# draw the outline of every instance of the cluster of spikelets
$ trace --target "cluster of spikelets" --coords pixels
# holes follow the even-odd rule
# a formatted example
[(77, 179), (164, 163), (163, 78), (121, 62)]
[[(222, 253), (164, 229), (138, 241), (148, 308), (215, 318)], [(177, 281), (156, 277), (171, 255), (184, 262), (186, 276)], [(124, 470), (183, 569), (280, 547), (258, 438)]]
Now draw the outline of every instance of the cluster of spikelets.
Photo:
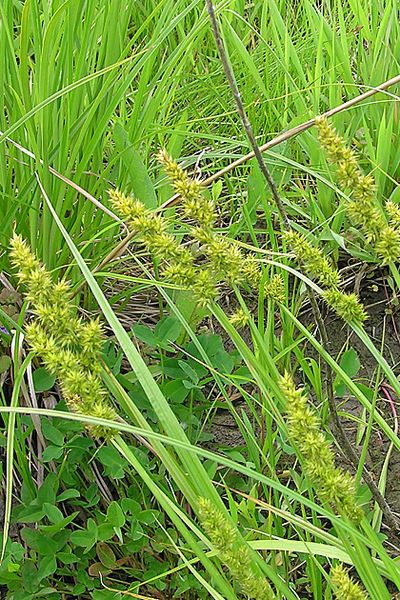
[(372, 245), (382, 264), (386, 264), (398, 261), (400, 257), (400, 209), (393, 203), (387, 203), (386, 207), (389, 218), (389, 223), (384, 213), (377, 204), (374, 177), (362, 173), (355, 153), (348, 147), (343, 139), (324, 117), (320, 117), (315, 121), (319, 131), (319, 137), (321, 145), (326, 152), (328, 161), (337, 167), (337, 172), (339, 184), (342, 188), (350, 193), (350, 197), (345, 203), (345, 210), (350, 220), (364, 235), (367, 241)]
[(275, 596), (267, 580), (254, 571), (253, 563), (249, 549), (246, 543), (239, 538), (236, 531), (230, 524), (224, 515), (217, 509), (214, 506), (210, 500), (203, 498), (199, 498), (199, 515), (201, 523), (214, 548), (217, 552), (220, 560), (229, 570), (233, 579), (239, 583), (242, 592), (250, 598), (257, 600), (273, 600)]
[(335, 508), (342, 515), (358, 524), (363, 517), (363, 511), (357, 503), (354, 482), (352, 476), (335, 466), (334, 454), (331, 445), (322, 431), (318, 417), (309, 404), (308, 399), (303, 389), (297, 389), (290, 375), (286, 374), (280, 379), (280, 387), (286, 398), (286, 414), (289, 434), (298, 448), (303, 458), (305, 471), (312, 481), (321, 499)]
[[(350, 192), (350, 197), (344, 205), (350, 220), (364, 235), (367, 241), (372, 244), (382, 264), (398, 261), (400, 257), (400, 208), (392, 202), (387, 202), (386, 207), (389, 223), (383, 212), (378, 209), (375, 196), (376, 192), (373, 177), (362, 173), (355, 154), (324, 117), (316, 118), (321, 146), (326, 151), (329, 163), (336, 165), (339, 183), (343, 189)], [(316, 280), (324, 289), (324, 297), (329, 306), (347, 321), (364, 322), (366, 315), (355, 293), (346, 294), (339, 290), (340, 277), (338, 272), (318, 247), (314, 246), (301, 233), (291, 230), (284, 235), (286, 241), (292, 249), (298, 263), (305, 269), (309, 276)]]
[(349, 575), (347, 570), (341, 565), (337, 565), (331, 569), (330, 576), (330, 580), (334, 590), (335, 596), (338, 600), (368, 600), (368, 596), (358, 583), (354, 582)]
[[(219, 285), (224, 282), (230, 285), (246, 285), (257, 290), (262, 276), (261, 268), (253, 256), (247, 255), (233, 242), (214, 230), (216, 215), (214, 203), (203, 195), (201, 183), (189, 177), (185, 171), (164, 150), (159, 153), (159, 159), (171, 181), (175, 191), (181, 198), (180, 204), (183, 217), (190, 222), (189, 236), (192, 242), (184, 244), (179, 242), (176, 236), (168, 232), (168, 222), (166, 218), (155, 212), (147, 209), (139, 200), (113, 189), (109, 193), (113, 207), (122, 217), (139, 242), (143, 244), (147, 251), (158, 259), (160, 271), (165, 280), (177, 285), (191, 290), (199, 304), (205, 306), (217, 298)], [(280, 302), (283, 298), (282, 288), (276, 284), (266, 290), (266, 295), (272, 296), (275, 289), (278, 293)]]
[[(26, 327), (26, 338), (31, 348), (41, 359), (48, 370), (57, 377), (64, 397), (71, 410), (93, 417), (115, 420), (117, 416), (114, 410), (109, 404), (106, 391), (101, 381), (98, 357), (102, 344), (102, 330), (98, 320), (83, 321), (76, 314), (76, 309), (70, 301), (71, 291), (68, 283), (62, 280), (54, 283), (49, 273), (40, 263), (26, 242), (19, 235), (14, 235), (11, 241), (10, 256), (20, 282), (26, 289), (26, 298), (29, 302), (35, 317)], [(101, 426), (89, 426), (90, 433), (95, 437), (109, 437), (112, 431)]]
[(293, 230), (290, 230), (283, 236), (293, 251), (297, 262), (303, 267), (307, 274), (325, 288), (323, 292), (323, 296), (328, 305), (341, 317), (347, 321), (363, 322), (366, 318), (366, 314), (355, 293), (344, 293), (338, 288), (341, 282), (339, 272), (332, 265), (328, 259), (319, 248), (311, 244), (304, 235)]

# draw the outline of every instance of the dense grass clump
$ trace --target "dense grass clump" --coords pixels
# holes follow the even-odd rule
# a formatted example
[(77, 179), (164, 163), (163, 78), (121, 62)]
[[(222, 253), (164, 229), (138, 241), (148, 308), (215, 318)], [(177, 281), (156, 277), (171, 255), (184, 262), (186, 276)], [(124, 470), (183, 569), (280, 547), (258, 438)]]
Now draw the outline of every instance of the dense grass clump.
[(400, 340), (397, 330), (400, 248), (398, 79), (399, 11), (396, 2), (369, 0), (319, 3), (272, 0), (266, 2), (174, 0), (58, 2), (13, 1), (0, 6), (1, 113), (0, 364), (4, 499), (0, 586), (9, 600), (82, 598), (239, 599), (390, 600), (400, 587), (399, 551), (400, 507), (395, 456), (400, 450), (398, 419)]

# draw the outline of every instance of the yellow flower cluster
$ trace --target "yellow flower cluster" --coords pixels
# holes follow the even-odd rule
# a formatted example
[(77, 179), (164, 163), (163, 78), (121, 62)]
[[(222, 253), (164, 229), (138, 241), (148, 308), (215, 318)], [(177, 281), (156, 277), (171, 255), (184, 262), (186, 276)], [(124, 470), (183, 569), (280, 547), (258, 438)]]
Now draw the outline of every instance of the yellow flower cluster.
[(368, 596), (358, 583), (354, 582), (348, 574), (348, 571), (341, 565), (337, 565), (331, 569), (330, 578), (331, 583), (334, 589), (335, 597), (339, 600), (368, 600)]
[[(213, 230), (215, 222), (215, 212), (213, 202), (203, 196), (201, 183), (191, 179), (176, 162), (164, 151), (160, 151), (159, 158), (173, 184), (175, 191), (180, 194), (183, 215), (196, 224), (190, 230), (189, 235), (195, 243), (190, 247), (179, 242), (173, 234), (169, 233), (166, 220), (158, 214), (145, 208), (141, 202), (116, 190), (111, 190), (109, 194), (113, 207), (122, 217), (146, 249), (160, 260), (160, 269), (163, 276), (169, 281), (192, 290), (199, 304), (205, 306), (217, 297), (219, 283), (225, 282), (231, 285), (242, 285), (246, 283), (252, 288), (257, 290), (262, 276), (261, 268), (253, 256), (247, 255), (233, 242)], [(280, 302), (284, 300), (283, 287), (276, 278), (266, 290), (266, 294)]]
[(362, 323), (367, 317), (366, 313), (356, 294), (354, 293), (344, 293), (336, 288), (332, 288), (323, 292), (323, 296), (328, 305), (342, 318), (346, 321)]
[(274, 274), (270, 279), (264, 286), (264, 291), (265, 297), (269, 298), (278, 302), (283, 303), (285, 299), (285, 292), (284, 281), (282, 276), (278, 274)]
[[(39, 355), (48, 370), (58, 378), (64, 398), (71, 409), (82, 414), (112, 420), (117, 419), (117, 414), (108, 402), (107, 393), (101, 381), (98, 357), (102, 344), (102, 330), (98, 320), (83, 321), (76, 316), (76, 309), (70, 301), (71, 289), (65, 281), (53, 282), (50, 275), (40, 263), (27, 244), (20, 236), (14, 235), (11, 241), (10, 257), (17, 271), (18, 280), (27, 288), (26, 298), (30, 301), (35, 318), (26, 328), (26, 337), (33, 351)], [(103, 427), (92, 426), (88, 429), (94, 437), (109, 437), (112, 431)]]
[(242, 267), (244, 257), (240, 249), (222, 236), (214, 233), (208, 243), (203, 246), (203, 251), (209, 260), (216, 273), (231, 283), (237, 284), (241, 284), (245, 278)]
[[(321, 145), (326, 152), (328, 160), (331, 164), (336, 165), (339, 183), (342, 188), (349, 191), (351, 195), (350, 199), (346, 201), (345, 208), (351, 222), (363, 232), (368, 242), (372, 244), (382, 264), (398, 261), (400, 257), (400, 231), (387, 223), (383, 213), (376, 204), (376, 196), (375, 181), (371, 175), (364, 175), (361, 170), (355, 153), (347, 147), (345, 142), (324, 117), (319, 117), (315, 120), (319, 131), (319, 137)], [(390, 206), (388, 210), (390, 216)]]
[(236, 328), (239, 329), (243, 329), (247, 326), (248, 322), (249, 321), (248, 316), (244, 311), (244, 310), (240, 308), (230, 315), (229, 320), (231, 324), (232, 325)]
[(297, 262), (306, 269), (308, 275), (317, 281), (323, 286), (330, 287), (337, 287), (340, 283), (340, 277), (338, 272), (331, 264), (319, 248), (310, 244), (303, 234), (291, 230), (285, 233), (284, 237), (286, 241), (292, 249), (295, 255)]
[[(227, 282), (231, 284), (240, 285), (247, 281), (251, 287), (257, 288), (261, 275), (261, 270), (252, 257), (246, 257), (236, 244), (212, 230), (216, 219), (213, 202), (205, 198), (202, 192), (202, 185), (197, 181), (190, 179), (183, 169), (163, 150), (159, 152), (159, 158), (173, 184), (175, 190), (181, 197), (183, 213), (185, 217), (194, 221), (198, 224), (193, 230), (191, 235), (201, 246), (201, 251), (208, 260), (217, 280)], [(249, 277), (246, 268), (247, 264), (252, 262), (252, 272)]]
[(217, 297), (217, 281), (210, 269), (196, 266), (193, 254), (190, 249), (179, 243), (175, 236), (167, 232), (167, 223), (163, 217), (146, 208), (141, 202), (130, 196), (126, 196), (118, 190), (110, 190), (109, 194), (114, 209), (120, 213), (132, 231), (136, 233), (138, 238), (148, 251), (156, 256), (160, 261), (163, 276), (168, 280), (178, 285), (192, 289), (199, 303), (204, 306)]
[(387, 212), (389, 216), (389, 221), (392, 226), (396, 228), (400, 228), (400, 206), (392, 201), (387, 201), (385, 207)]
[(331, 446), (321, 429), (318, 417), (309, 405), (308, 399), (303, 389), (297, 389), (290, 375), (286, 374), (280, 379), (280, 387), (286, 398), (287, 403), (286, 410), (289, 434), (297, 446), (303, 457), (305, 471), (314, 484), (321, 499), (334, 507), (344, 516), (357, 523), (363, 518), (363, 510), (357, 505), (354, 481), (350, 474), (336, 467), (334, 456)]
[(319, 248), (310, 244), (303, 234), (290, 230), (284, 234), (284, 238), (291, 247), (299, 264), (304, 268), (307, 273), (322, 285), (328, 288), (324, 291), (323, 296), (328, 305), (341, 317), (347, 321), (352, 321), (363, 322), (366, 318), (366, 314), (355, 293), (348, 294), (341, 291), (338, 287), (340, 284), (340, 277), (338, 271), (331, 264)]
[(175, 191), (182, 199), (182, 208), (185, 216), (201, 225), (204, 228), (209, 229), (213, 227), (215, 220), (215, 214), (213, 202), (205, 198), (202, 193), (202, 187), (199, 181), (190, 178), (182, 168), (172, 158), (163, 148), (159, 153), (158, 157), (173, 185)]
[(247, 545), (239, 539), (235, 530), (220, 511), (216, 509), (210, 500), (203, 498), (199, 498), (199, 514), (201, 523), (220, 559), (229, 569), (234, 580), (238, 582), (243, 592), (248, 597), (257, 600), (273, 600), (275, 596), (269, 584), (266, 579), (255, 573), (252, 564), (252, 559)]

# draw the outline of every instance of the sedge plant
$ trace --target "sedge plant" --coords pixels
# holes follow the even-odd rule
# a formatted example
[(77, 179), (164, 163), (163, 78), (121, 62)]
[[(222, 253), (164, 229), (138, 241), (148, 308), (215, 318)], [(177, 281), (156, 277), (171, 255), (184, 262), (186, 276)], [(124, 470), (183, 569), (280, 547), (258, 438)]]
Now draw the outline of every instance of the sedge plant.
[[(227, 504), (223, 505), (210, 480), (192, 457), (179, 423), (104, 297), (78, 251), (74, 256), (146, 393), (168, 439), (176, 442), (173, 453), (154, 437), (152, 449), (179, 490), (159, 484), (124, 441), (95, 418), (105, 417), (128, 434), (129, 429), (109, 400), (110, 390), (144, 436), (152, 437), (148, 423), (119, 379), (99, 366), (98, 355), (103, 335), (98, 320), (80, 320), (67, 282), (54, 283), (21, 238), (14, 238), (11, 258), (28, 295), (34, 318), (27, 328), (28, 343), (57, 377), (68, 406), (79, 413), (96, 440), (107, 439), (140, 476), (181, 536), (175, 550), (183, 559), (178, 569), (193, 569), (208, 597), (272, 597), (266, 577), (271, 558), (277, 597), (293, 598), (299, 566), (304, 560), (312, 597), (367, 598), (363, 588), (342, 565), (330, 568), (331, 560), (353, 565), (371, 598), (388, 598), (381, 576), (398, 585), (399, 571), (381, 538), (369, 529), (368, 504), (364, 502), (365, 517), (359, 509), (358, 483), (334, 465), (331, 442), (309, 401), (284, 371), (301, 367), (322, 403), (322, 372), (303, 347), (306, 340), (330, 366), (397, 449), (399, 440), (383, 416), (372, 409), (370, 399), (297, 317), (304, 282), (361, 336), (396, 390), (396, 377), (363, 330), (366, 312), (357, 296), (344, 292), (343, 281), (331, 256), (305, 232), (330, 220), (334, 232), (342, 233), (343, 214), (335, 215), (336, 199), (331, 188), (315, 178), (319, 203), (310, 202), (307, 212), (287, 201), (290, 216), (304, 216), (302, 235), (289, 230), (284, 243), (292, 251), (290, 272), (283, 256), (279, 223), (260, 186), (269, 244), (277, 253), (273, 266), (263, 250), (265, 231), (254, 224), (250, 195), (238, 204), (240, 178), (225, 182), (232, 198), (229, 218), (240, 208), (245, 216), (237, 230), (251, 235), (253, 248), (221, 233), (214, 202), (201, 193), (199, 181), (191, 179), (164, 150), (159, 156), (181, 201), (174, 219), (153, 212), (157, 198), (147, 170), (155, 169), (151, 151), (155, 143), (166, 143), (172, 127), (177, 128), (168, 144), (172, 156), (187, 155), (186, 165), (209, 135), (209, 121), (223, 113), (217, 136), (233, 158), (241, 148), (241, 124), (235, 119), (220, 63), (208, 61), (213, 47), (203, 6), (196, 2), (142, 2), (140, 7), (121, 11), (121, 2), (87, 2), (83, 16), (71, 3), (9, 3), (0, 8), (1, 22), (7, 34), (1, 38), (4, 85), (2, 130), (27, 143), (36, 158), (41, 177), (68, 232), (83, 247), (83, 258), (100, 260), (114, 238), (98, 232), (116, 230), (92, 204), (76, 201), (74, 188), (49, 175), (47, 165), (70, 174), (95, 196), (103, 196), (111, 178), (120, 189), (133, 190), (135, 198), (115, 191), (110, 194), (113, 206), (159, 269), (151, 281), (170, 310), (180, 316), (210, 372), (208, 383), (213, 382), (228, 406), (232, 389), (245, 398), (253, 419), (237, 414), (246, 443), (246, 463), (229, 461), (222, 450)], [(308, 1), (295, 6), (274, 0), (245, 7), (239, 1), (221, 7), (221, 23), (246, 106), (256, 131), (287, 128), (352, 95), (357, 84), (375, 85), (398, 70), (398, 62), (390, 47), (398, 44), (399, 28), (395, 3), (347, 2), (321, 8)], [(67, 263), (68, 239), (47, 203), (44, 207), (31, 170), (21, 162), (17, 149), (4, 151), (0, 181), (5, 191), (3, 245), (7, 245), (14, 219), (34, 250), (51, 269)], [(362, 173), (340, 139), (337, 146), (346, 162), (337, 175), (348, 200), (343, 204), (348, 221), (364, 232), (368, 250), (397, 277), (399, 212), (394, 201), (379, 209), (372, 179)], [(389, 143), (396, 126), (396, 103), (380, 99), (344, 117), (347, 137), (366, 145), (379, 191), (389, 196), (391, 183), (384, 171), (393, 173), (398, 161), (397, 145)], [(198, 323), (186, 323), (168, 290), (185, 288), (206, 315), (212, 314), (231, 338), (247, 370), (231, 376), (209, 359), (193, 330)], [(303, 163), (320, 164), (319, 141), (307, 134), (265, 161), (283, 185)], [(251, 547), (265, 548), (255, 556), (235, 531), (225, 505), (246, 524)], [(236, 465), (249, 496), (236, 507), (229, 484)], [(301, 468), (279, 468), (287, 446), (294, 446)], [(194, 524), (179, 502), (181, 490), (200, 520)], [(236, 301), (233, 309), (217, 303), (225, 290)], [(280, 543), (280, 553), (265, 554), (270, 540)], [(198, 447), (199, 456), (217, 464), (217, 458)], [(222, 153), (211, 151), (204, 155), (217, 163)], [(269, 502), (260, 519), (253, 507)], [(291, 542), (302, 545), (297, 563)], [(168, 187), (160, 188), (159, 199), (168, 198)], [(366, 213), (376, 220), (369, 232)], [(48, 63), (54, 61), (55, 73), (48, 75)], [(198, 559), (207, 572), (195, 572)], [(72, 266), (72, 280), (79, 276), (78, 267)], [(307, 186), (296, 194), (312, 194)], [(138, 159), (139, 144), (145, 161)], [(130, 593), (144, 592), (136, 586)]]

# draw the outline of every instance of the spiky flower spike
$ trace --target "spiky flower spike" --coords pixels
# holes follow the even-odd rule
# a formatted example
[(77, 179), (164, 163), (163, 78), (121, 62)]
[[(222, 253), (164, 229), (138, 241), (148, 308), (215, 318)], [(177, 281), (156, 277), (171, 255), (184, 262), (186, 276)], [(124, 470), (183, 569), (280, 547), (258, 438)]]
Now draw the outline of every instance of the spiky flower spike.
[(400, 259), (400, 235), (392, 225), (388, 225), (382, 212), (376, 204), (376, 191), (374, 179), (371, 175), (364, 175), (360, 169), (356, 155), (351, 149), (347, 147), (345, 141), (337, 133), (325, 117), (317, 117), (316, 122), (319, 132), (320, 143), (326, 152), (328, 161), (337, 167), (337, 172), (340, 186), (345, 190), (350, 191), (351, 197), (345, 204), (346, 211), (351, 222), (363, 232), (368, 242), (372, 244), (383, 265)]
[(202, 191), (202, 187), (199, 181), (190, 178), (182, 168), (171, 157), (164, 149), (161, 149), (158, 155), (159, 160), (163, 166), (168, 176), (171, 180), (176, 193), (180, 195), (182, 199), (182, 207), (186, 217), (193, 220), (205, 228), (211, 228), (215, 221), (215, 215), (213, 202), (204, 197)]
[(398, 228), (400, 227), (400, 206), (392, 201), (387, 201), (385, 207), (388, 214), (390, 223), (393, 227)]
[(323, 296), (328, 305), (342, 318), (346, 321), (353, 322), (363, 323), (367, 317), (367, 314), (355, 293), (345, 293), (337, 289), (333, 288), (324, 292)]
[(240, 249), (231, 241), (213, 231), (213, 226), (215, 222), (214, 202), (205, 198), (202, 193), (202, 187), (199, 182), (190, 178), (185, 172), (168, 154), (164, 149), (159, 152), (159, 158), (173, 184), (175, 191), (181, 196), (184, 215), (198, 223), (198, 226), (192, 230), (192, 237), (201, 244), (201, 251), (208, 259), (217, 279), (231, 284), (240, 285), (247, 279), (245, 271), (243, 267), (247, 259)]
[[(213, 220), (205, 216), (201, 217), (197, 214), (199, 225), (191, 229), (190, 236), (196, 243), (189, 248), (179, 243), (174, 235), (167, 232), (167, 223), (161, 216), (145, 208), (141, 202), (116, 190), (110, 190), (109, 194), (114, 209), (119, 212), (130, 228), (148, 251), (159, 259), (161, 273), (169, 281), (192, 290), (199, 305), (205, 306), (216, 299), (218, 295), (218, 286), (222, 281), (232, 285), (242, 285), (246, 283), (253, 289), (258, 290), (262, 275), (262, 271), (254, 256), (244, 254), (237, 244), (212, 230)], [(182, 185), (190, 181), (180, 167), (163, 152), (162, 159), (170, 176), (176, 178)], [(266, 295), (273, 296), (280, 301), (285, 299), (279, 282), (276, 277), (271, 283), (272, 287), (266, 289)], [(192, 182), (193, 186), (189, 186), (195, 198), (197, 192), (198, 182)], [(207, 205), (201, 196), (201, 211)]]
[(284, 302), (285, 298), (285, 292), (284, 281), (281, 275), (275, 273), (271, 278), (269, 282), (266, 283), (264, 290), (265, 296), (275, 301), (280, 303)]
[(163, 274), (166, 279), (178, 285), (193, 289), (200, 303), (205, 304), (216, 297), (217, 293), (215, 280), (210, 275), (198, 270), (194, 262), (194, 257), (190, 250), (179, 243), (174, 236), (166, 232), (166, 223), (162, 217), (146, 209), (142, 203), (130, 196), (126, 196), (117, 190), (110, 190), (109, 194), (113, 206), (122, 216), (132, 231), (136, 232), (139, 239), (150, 253), (154, 254), (160, 261)]
[(243, 267), (246, 258), (238, 247), (228, 240), (202, 225), (193, 230), (193, 238), (202, 244), (200, 252), (208, 258), (208, 263), (206, 267), (198, 267), (195, 263), (195, 257), (190, 250), (179, 243), (174, 236), (166, 232), (166, 225), (162, 217), (145, 209), (143, 205), (132, 197), (126, 196), (117, 190), (113, 190), (109, 194), (114, 208), (120, 213), (132, 231), (136, 232), (139, 239), (150, 253), (154, 254), (160, 259), (162, 273), (166, 279), (181, 286), (191, 289), (200, 305), (205, 306), (218, 296), (217, 286), (220, 281), (238, 284), (243, 283), (246, 278)]
[(363, 512), (357, 503), (353, 478), (348, 474), (335, 466), (334, 455), (331, 446), (321, 429), (319, 420), (315, 412), (310, 408), (308, 400), (303, 389), (296, 389), (290, 374), (285, 374), (280, 381), (280, 387), (286, 397), (287, 402), (286, 410), (289, 434), (297, 446), (303, 457), (305, 471), (312, 481), (321, 499), (336, 508), (339, 513), (357, 523), (363, 518)]
[(297, 262), (303, 267), (308, 274), (322, 285), (328, 287), (335, 287), (339, 285), (340, 281), (340, 277), (338, 272), (331, 264), (319, 248), (310, 244), (303, 234), (290, 230), (284, 234), (284, 238), (294, 252)]
[(363, 322), (367, 316), (355, 293), (347, 294), (339, 290), (340, 276), (337, 270), (330, 263), (319, 248), (311, 245), (303, 235), (297, 232), (290, 230), (284, 234), (284, 238), (291, 247), (297, 260), (307, 273), (311, 277), (328, 289), (324, 291), (323, 296), (328, 305), (341, 317), (347, 321), (352, 321)]
[(243, 271), (243, 263), (245, 259), (241, 250), (229, 240), (225, 239), (222, 235), (214, 234), (210, 236), (210, 240), (202, 246), (202, 251), (209, 260), (212, 267), (215, 272), (221, 280), (227, 281), (229, 283), (239, 285), (244, 282), (245, 278)]
[(386, 225), (381, 229), (379, 237), (375, 245), (376, 254), (381, 258), (382, 265), (383, 265), (398, 261), (400, 256), (400, 231), (392, 226)]
[[(17, 275), (20, 281), (27, 289), (27, 296), (36, 317), (26, 328), (27, 339), (33, 351), (39, 355), (45, 365), (59, 380), (61, 389), (67, 403), (71, 409), (82, 414), (116, 421), (117, 415), (107, 399), (107, 393), (102, 384), (99, 374), (99, 365), (98, 356), (102, 343), (102, 331), (98, 320), (83, 321), (76, 316), (76, 309), (70, 301), (70, 287), (65, 281), (53, 282), (50, 275), (40, 263), (27, 244), (19, 235), (13, 235), (10, 254), (13, 265), (18, 269)], [(95, 437), (111, 437), (112, 430), (99, 426), (89, 426), (90, 433)]]
[(229, 318), (229, 322), (236, 328), (239, 329), (243, 329), (248, 325), (249, 319), (248, 315), (245, 313), (243, 309), (240, 308), (231, 314)]
[(273, 600), (275, 596), (269, 584), (266, 580), (255, 573), (252, 563), (252, 559), (247, 544), (240, 540), (235, 530), (221, 512), (214, 507), (213, 503), (209, 500), (204, 498), (199, 498), (199, 514), (201, 523), (215, 549), (218, 553), (220, 560), (227, 566), (231, 573), (234, 580), (238, 582), (244, 594), (256, 600)]
[(341, 565), (337, 565), (331, 569), (330, 578), (331, 583), (334, 589), (335, 597), (339, 600), (368, 600), (368, 596), (358, 583), (354, 582), (349, 575), (347, 570)]

